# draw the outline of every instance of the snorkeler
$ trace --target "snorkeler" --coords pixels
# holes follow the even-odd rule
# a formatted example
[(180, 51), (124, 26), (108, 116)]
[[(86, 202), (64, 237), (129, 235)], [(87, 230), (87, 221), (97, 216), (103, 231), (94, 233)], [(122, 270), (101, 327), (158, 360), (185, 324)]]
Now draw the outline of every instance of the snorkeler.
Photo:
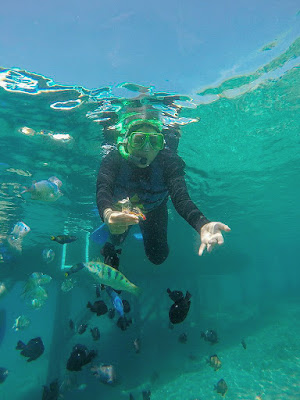
[[(167, 201), (170, 196), (176, 210), (200, 235), (201, 243), (199, 250), (200, 257), (206, 249), (209, 253), (216, 244), (223, 244), (224, 240), (221, 231), (229, 232), (231, 228), (220, 222), (212, 222), (208, 220), (192, 201), (188, 193), (184, 176), (185, 163), (176, 153), (166, 148), (162, 125), (159, 120), (140, 117), (132, 120), (125, 125), (123, 138), (119, 140), (118, 149), (112, 150), (103, 158), (98, 175), (96, 193), (98, 210), (101, 218), (109, 228), (112, 244), (119, 245), (124, 240), (131, 225), (139, 224), (142, 233), (146, 255), (151, 262), (158, 265), (165, 261), (169, 253), (169, 249), (167, 241), (167, 230), (168, 218)], [(146, 218), (140, 218), (138, 214), (119, 211), (115, 208), (116, 203), (128, 197), (132, 204), (140, 210)]]

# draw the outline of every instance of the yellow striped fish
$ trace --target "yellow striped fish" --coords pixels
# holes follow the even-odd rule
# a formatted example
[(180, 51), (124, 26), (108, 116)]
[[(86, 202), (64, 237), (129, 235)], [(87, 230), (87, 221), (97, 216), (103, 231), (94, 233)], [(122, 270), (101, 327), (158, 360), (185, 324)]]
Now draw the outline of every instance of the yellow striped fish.
[(97, 283), (109, 286), (116, 290), (124, 290), (129, 292), (135, 295), (139, 295), (142, 290), (132, 283), (119, 271), (99, 261), (91, 261), (86, 263), (80, 263), (73, 266), (70, 269), (65, 275), (67, 276), (80, 270), (84, 269), (89, 272), (94, 279)]

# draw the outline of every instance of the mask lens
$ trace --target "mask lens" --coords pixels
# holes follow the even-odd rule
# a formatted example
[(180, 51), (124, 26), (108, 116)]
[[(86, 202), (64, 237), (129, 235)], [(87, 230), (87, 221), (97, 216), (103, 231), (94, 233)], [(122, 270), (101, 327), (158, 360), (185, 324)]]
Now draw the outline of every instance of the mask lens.
[(130, 135), (129, 139), (129, 143), (133, 149), (140, 149), (145, 145), (147, 141), (149, 141), (152, 148), (156, 150), (162, 150), (164, 146), (164, 138), (162, 134), (158, 133), (146, 133), (134, 132)]
[(152, 147), (156, 150), (162, 150), (163, 146), (164, 143), (162, 142), (164, 141), (163, 136), (162, 134), (153, 134), (149, 135), (149, 140)]
[(137, 133), (133, 133), (130, 138), (130, 144), (133, 148), (137, 148), (138, 149), (144, 146), (146, 140), (146, 136), (145, 134), (136, 132)]

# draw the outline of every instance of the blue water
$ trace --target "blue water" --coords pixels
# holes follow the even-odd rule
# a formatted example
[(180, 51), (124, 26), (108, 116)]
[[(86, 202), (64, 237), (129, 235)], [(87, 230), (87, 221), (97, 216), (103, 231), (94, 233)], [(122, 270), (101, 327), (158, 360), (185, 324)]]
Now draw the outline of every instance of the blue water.
[[(0, 265), (0, 280), (8, 290), (1, 298), (1, 308), (6, 310), (6, 333), (0, 348), (0, 367), (9, 368), (9, 377), (0, 387), (0, 399), (41, 399), (43, 386), (58, 378), (65, 399), (129, 399), (130, 392), (139, 400), (142, 390), (152, 390), (151, 400), (189, 400), (222, 398), (213, 388), (222, 377), (228, 383), (227, 399), (300, 400), (299, 258), (297, 250), (299, 246), (300, 189), (298, 184), (300, 167), (299, 146), (299, 38), (270, 61), (249, 73), (233, 77), (194, 93), (174, 93), (181, 98), (174, 103), (181, 107), (179, 115), (162, 104), (167, 95), (158, 88), (149, 88), (132, 85), (125, 88), (114, 86), (91, 91), (82, 87), (56, 85), (43, 76), (20, 70), (1, 69), (0, 150), (1, 157), (0, 218), (0, 237), (3, 244), (16, 221), (24, 221), (32, 230), (24, 239), (22, 254), (9, 263), (3, 259)], [(61, 267), (100, 256), (100, 247), (88, 239), (89, 235), (102, 223), (95, 210), (95, 182), (101, 158), (106, 150), (100, 121), (105, 111), (116, 111), (144, 89), (163, 114), (165, 126), (180, 123), (182, 131), (178, 152), (186, 162), (186, 178), (191, 197), (209, 219), (222, 221), (231, 227), (231, 233), (225, 234), (225, 243), (223, 247), (201, 258), (197, 254), (200, 243), (199, 236), (180, 218), (169, 203), (169, 242), (171, 251), (168, 259), (161, 267), (153, 266), (145, 257), (141, 243), (130, 237), (123, 246), (121, 268), (127, 277), (143, 289), (142, 297), (135, 299), (129, 294), (123, 295), (131, 303), (133, 324), (123, 333), (107, 316), (97, 317), (86, 309), (87, 301), (95, 301), (95, 288), (83, 281), (76, 281), (73, 289), (67, 292), (60, 289), (64, 279)], [(98, 382), (87, 367), (80, 373), (66, 373), (66, 361), (75, 343), (81, 343), (99, 352), (96, 362), (115, 365), (118, 379), (116, 385), (111, 387)], [(19, 194), (34, 181), (46, 179), (54, 175), (61, 179), (63, 196), (53, 203), (35, 201)], [(31, 272), (44, 271), (54, 279), (46, 287), (48, 297), (42, 308), (35, 310), (22, 295), (24, 284)], [(186, 320), (170, 331), (168, 324), (168, 311), (171, 304), (166, 292), (167, 288), (192, 292), (191, 309)], [(27, 341), (40, 335), (45, 345), (45, 354), (30, 364), (14, 349), (18, 340)], [(79, 241), (69, 244), (65, 254), (59, 244), (51, 242), (49, 237), (65, 232), (77, 235)], [(211, 328), (219, 332), (219, 343), (212, 346), (201, 339), (200, 332)], [(18, 315), (26, 315), (31, 321), (30, 327), (16, 333), (11, 329)], [(69, 317), (77, 324), (88, 322), (89, 329), (81, 336), (70, 331)], [(215, 352), (221, 360), (222, 368), (216, 372), (206, 363), (207, 358)], [(42, 250), (50, 247), (55, 251), (55, 260), (47, 265), (42, 258)], [(100, 342), (93, 342), (89, 328), (98, 326), (101, 333)], [(133, 342), (138, 337), (141, 342), (141, 353), (135, 354)], [(178, 343), (178, 336), (184, 332), (189, 336), (186, 344)], [(240, 345), (243, 338), (247, 344), (246, 350)]]

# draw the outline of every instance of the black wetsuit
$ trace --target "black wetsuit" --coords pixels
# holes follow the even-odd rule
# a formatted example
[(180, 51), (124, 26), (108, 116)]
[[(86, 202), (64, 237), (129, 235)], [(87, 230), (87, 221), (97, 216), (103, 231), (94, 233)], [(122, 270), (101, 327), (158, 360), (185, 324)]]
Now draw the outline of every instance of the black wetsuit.
[[(201, 226), (211, 221), (206, 218), (192, 201), (188, 193), (184, 176), (184, 172), (185, 162), (176, 154), (169, 150), (165, 149), (159, 153), (154, 161), (162, 170), (164, 183), (167, 189), (167, 194), (170, 196), (176, 210), (199, 234)], [(167, 203), (168, 195), (157, 208), (146, 213), (146, 220), (140, 222), (140, 228), (142, 233), (146, 255), (151, 262), (155, 264), (160, 264), (167, 258), (169, 251), (167, 240), (167, 230), (168, 218)], [(130, 162), (124, 160), (117, 150), (113, 150), (103, 158), (98, 174), (96, 195), (98, 211), (103, 221), (103, 213), (106, 208), (113, 208), (115, 203), (114, 194), (117, 177), (124, 162)], [(144, 168), (140, 168), (131, 163), (130, 164), (133, 179), (148, 180), (151, 173), (151, 166)], [(127, 187), (125, 181), (123, 187)]]

